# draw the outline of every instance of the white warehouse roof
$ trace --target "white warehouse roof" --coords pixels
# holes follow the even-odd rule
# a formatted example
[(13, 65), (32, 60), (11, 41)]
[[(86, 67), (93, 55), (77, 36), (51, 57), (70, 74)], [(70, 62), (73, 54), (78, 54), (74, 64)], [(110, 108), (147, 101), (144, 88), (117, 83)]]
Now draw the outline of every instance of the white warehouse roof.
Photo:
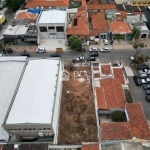
[[(26, 57), (19, 57), (19, 60), (18, 57), (0, 57), (0, 128), (3, 122), (10, 104), (14, 94), (20, 78), (25, 65), (26, 59)], [(3, 139), (4, 139), (4, 134), (2, 133), (3, 131), (1, 128), (0, 130), (0, 140)]]
[(55, 96), (57, 81), (59, 65), (59, 59), (41, 59), (37, 60), (29, 60), (28, 64), (25, 71), (19, 88), (13, 104), (7, 119), (6, 124), (10, 124), (29, 123), (52, 123), (53, 111)]
[(66, 23), (66, 11), (60, 10), (50, 10), (46, 11), (42, 11), (41, 15), (39, 19), (38, 23)]

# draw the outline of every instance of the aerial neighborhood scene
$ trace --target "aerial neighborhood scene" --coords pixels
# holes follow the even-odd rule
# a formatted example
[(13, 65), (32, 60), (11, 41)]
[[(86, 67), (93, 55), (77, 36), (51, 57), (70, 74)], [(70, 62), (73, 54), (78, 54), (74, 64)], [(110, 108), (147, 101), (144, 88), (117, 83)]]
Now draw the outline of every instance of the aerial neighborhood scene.
[(0, 0), (0, 150), (150, 150), (150, 0)]

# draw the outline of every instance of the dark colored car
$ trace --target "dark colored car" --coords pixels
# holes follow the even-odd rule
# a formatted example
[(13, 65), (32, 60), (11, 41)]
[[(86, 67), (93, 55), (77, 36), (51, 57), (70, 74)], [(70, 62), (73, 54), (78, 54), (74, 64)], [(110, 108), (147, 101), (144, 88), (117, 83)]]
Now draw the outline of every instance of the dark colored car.
[(147, 66), (140, 66), (140, 68), (139, 66), (137, 70), (139, 70), (148, 69), (149, 71), (149, 67)]
[(85, 49), (83, 48), (79, 48), (78, 47), (77, 52), (85, 52)]
[(146, 95), (146, 100), (150, 102), (150, 95)]
[(141, 86), (142, 85), (141, 78), (138, 76), (134, 76), (133, 78), (135, 82), (135, 83), (137, 86)]
[(95, 57), (99, 56), (98, 52), (94, 52), (89, 55), (91, 57)]
[(53, 53), (55, 54), (51, 54), (50, 57), (60, 57), (62, 56), (58, 53)]
[(147, 84), (143, 85), (143, 87), (145, 90), (150, 89), (150, 84)]
[(13, 49), (11, 48), (6, 48), (4, 51), (3, 49), (3, 53), (13, 53)]
[(22, 53), (21, 52), (20, 56), (25, 56), (30, 57), (30, 54), (26, 52)]
[(87, 60), (85, 61), (95, 61), (96, 60), (95, 57), (90, 57), (85, 59)]
[(150, 89), (147, 89), (146, 91), (145, 89), (145, 93), (148, 95), (150, 95)]

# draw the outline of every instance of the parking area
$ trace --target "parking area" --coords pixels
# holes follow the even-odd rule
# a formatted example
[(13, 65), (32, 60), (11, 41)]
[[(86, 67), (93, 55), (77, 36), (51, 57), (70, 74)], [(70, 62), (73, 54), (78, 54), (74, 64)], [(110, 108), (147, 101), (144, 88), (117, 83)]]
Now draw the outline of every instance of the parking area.
[[(143, 88), (143, 86), (136, 86), (136, 85), (133, 79), (133, 76), (128, 76), (129, 82), (130, 91), (131, 91), (133, 97), (135, 102), (140, 102), (142, 104), (143, 110), (145, 113), (147, 120), (149, 120), (150, 122), (150, 102), (146, 101), (145, 96), (146, 96), (145, 91)], [(134, 74), (134, 75), (138, 75), (137, 68), (133, 67), (132, 70)]]

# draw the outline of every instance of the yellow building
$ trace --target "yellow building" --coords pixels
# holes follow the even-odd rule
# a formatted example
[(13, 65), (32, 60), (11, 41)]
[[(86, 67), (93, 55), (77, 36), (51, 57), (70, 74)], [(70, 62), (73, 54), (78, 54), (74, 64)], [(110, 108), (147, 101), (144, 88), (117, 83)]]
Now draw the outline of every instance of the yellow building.
[(133, 6), (150, 6), (150, 0), (130, 0), (130, 5)]

